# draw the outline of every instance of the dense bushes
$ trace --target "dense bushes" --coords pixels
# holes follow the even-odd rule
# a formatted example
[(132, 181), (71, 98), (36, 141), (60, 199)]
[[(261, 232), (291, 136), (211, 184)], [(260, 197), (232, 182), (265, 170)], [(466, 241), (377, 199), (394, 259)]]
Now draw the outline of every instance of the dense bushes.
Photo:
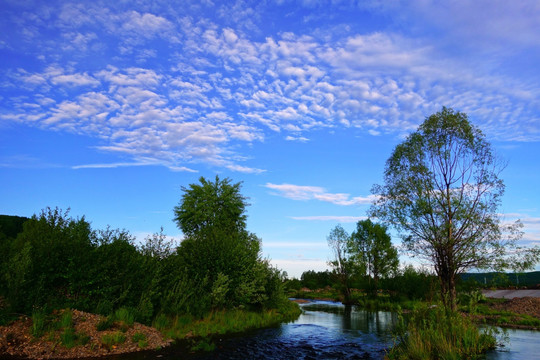
[[(94, 231), (85, 218), (71, 218), (68, 211), (48, 208), (24, 222), (20, 232), (11, 232), (7, 235), (0, 230), (0, 247), (5, 255), (0, 262), (0, 313), (30, 313), (38, 309), (73, 308), (108, 315), (121, 308), (129, 309), (139, 322), (150, 323), (160, 313), (172, 316), (183, 314), (201, 318), (213, 310), (240, 308), (256, 311), (280, 307), (285, 299), (281, 273), (260, 257), (260, 240), (245, 229), (244, 198), (238, 194), (239, 184), (231, 185), (228, 179), (221, 181), (217, 177), (215, 183), (202, 181), (204, 192), (195, 194), (187, 191), (181, 202), (181, 206), (189, 221), (190, 229), (185, 229), (186, 237), (177, 248), (162, 232), (147, 238), (143, 244), (137, 246), (133, 237), (125, 231), (109, 229)], [(190, 217), (190, 210), (200, 211), (193, 204), (207, 205), (204, 199), (192, 199), (196, 196), (209, 196), (216, 196), (218, 204), (223, 195), (232, 196), (236, 202), (229, 206), (241, 206), (240, 211), (227, 211), (227, 206), (205, 208), (204, 211), (219, 211), (219, 214), (206, 214), (208, 218), (214, 219), (219, 215), (219, 221), (212, 225), (202, 217)], [(207, 184), (213, 188), (208, 193)], [(195, 184), (191, 189), (199, 189)]]

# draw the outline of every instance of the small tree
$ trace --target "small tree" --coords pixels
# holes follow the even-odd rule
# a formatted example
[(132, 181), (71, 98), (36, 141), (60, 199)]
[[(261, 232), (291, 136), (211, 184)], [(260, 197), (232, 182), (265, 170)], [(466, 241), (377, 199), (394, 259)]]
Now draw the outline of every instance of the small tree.
[(328, 244), (334, 255), (334, 259), (328, 262), (333, 269), (341, 286), (341, 288), (344, 298), (344, 303), (350, 302), (351, 292), (350, 287), (351, 289), (350, 283), (353, 273), (352, 262), (347, 251), (347, 247), (350, 237), (348, 233), (338, 224), (330, 233), (327, 237)]
[(363, 274), (373, 278), (373, 289), (375, 293), (377, 292), (379, 279), (387, 277), (397, 271), (399, 264), (398, 253), (396, 248), (392, 245), (390, 236), (387, 232), (387, 227), (383, 225), (373, 223), (370, 219), (358, 221), (356, 231), (353, 232), (348, 243), (348, 252), (353, 255), (351, 257), (356, 267)]
[(505, 187), (499, 175), (504, 167), (497, 159), (481, 131), (469, 123), (467, 115), (444, 107), (442, 111), (428, 117), (423, 124), (402, 143), (396, 147), (387, 162), (384, 175), (384, 185), (376, 185), (372, 191), (379, 196), (371, 211), (372, 215), (389, 222), (401, 232), (405, 249), (411, 254), (431, 262), (440, 280), (442, 298), (447, 307), (455, 310), (456, 290), (456, 275), (472, 268), (506, 268), (519, 261), (524, 267), (531, 266), (538, 260), (538, 251), (529, 252), (529, 257), (523, 258), (518, 255), (527, 252), (517, 246), (516, 241), (521, 233), (518, 224), (507, 226), (502, 225), (497, 212)]

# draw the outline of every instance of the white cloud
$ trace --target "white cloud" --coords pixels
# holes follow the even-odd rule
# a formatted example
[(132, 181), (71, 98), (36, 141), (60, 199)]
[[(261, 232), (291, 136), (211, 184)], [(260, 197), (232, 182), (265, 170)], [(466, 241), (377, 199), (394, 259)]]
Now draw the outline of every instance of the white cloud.
[(268, 183), (264, 186), (270, 189), (278, 191), (277, 195), (294, 200), (318, 200), (344, 206), (359, 205), (370, 204), (377, 198), (373, 194), (366, 197), (351, 197), (350, 194), (340, 193), (328, 193), (324, 188), (315, 186), (304, 186), (289, 184), (276, 184)]
[(295, 220), (310, 221), (330, 221), (340, 223), (355, 223), (359, 221), (367, 219), (367, 217), (363, 216), (336, 216), (331, 215), (327, 216), (302, 216), (290, 217)]
[[(30, 20), (16, 16), (10, 24), (25, 29), (43, 63), (43, 71), (30, 71), (24, 68), (8, 69), (0, 95), (4, 104), (1, 117), (59, 131), (69, 131), (99, 137), (101, 150), (127, 154), (134, 158), (143, 156), (181, 169), (185, 162), (201, 162), (243, 172), (263, 172), (238, 161), (245, 145), (264, 140), (269, 130), (289, 141), (308, 142), (310, 130), (348, 126), (372, 135), (393, 134), (399, 136), (412, 130), (428, 115), (446, 105), (465, 112), (492, 138), (513, 141), (535, 141), (540, 139), (539, 110), (540, 87), (535, 79), (517, 77), (503, 71), (492, 72), (489, 66), (447, 53), (427, 34), (418, 29), (415, 34), (391, 32), (382, 28), (364, 32), (344, 27), (334, 34), (321, 25), (318, 29), (266, 33), (255, 27), (255, 20), (262, 21), (265, 5), (260, 3), (260, 12), (239, 2), (235, 14), (225, 17), (224, 7), (219, 7), (220, 19), (210, 18), (212, 5), (195, 3), (180, 9), (136, 6), (127, 12), (93, 4), (65, 4), (56, 12), (43, 4)], [(501, 8), (489, 7), (483, 15), (483, 5), (458, 2), (440, 7), (431, 1), (416, 1), (409, 8), (398, 5), (359, 5), (365, 9), (409, 16), (416, 14), (451, 36), (459, 36), (459, 29), (449, 29), (454, 20), (479, 39), (500, 39), (505, 43), (528, 47), (537, 43), (539, 8), (531, 3), (512, 5), (496, 2)], [(364, 204), (372, 199), (322, 191), (306, 192), (305, 197), (342, 205)], [(41, 28), (59, 36), (39, 42)], [(98, 48), (100, 61), (94, 61), (92, 51)], [(19, 44), (7, 40), (11, 49), (18, 49)], [(452, 17), (431, 16), (447, 11)], [(510, 32), (508, 26), (523, 18)], [(195, 17), (190, 8), (201, 10)], [(436, 25), (430, 18), (443, 19)], [(80, 51), (74, 58), (73, 49)]]
[(309, 141), (309, 139), (305, 137), (301, 136), (287, 136), (285, 139), (285, 140), (290, 141), (307, 142)]

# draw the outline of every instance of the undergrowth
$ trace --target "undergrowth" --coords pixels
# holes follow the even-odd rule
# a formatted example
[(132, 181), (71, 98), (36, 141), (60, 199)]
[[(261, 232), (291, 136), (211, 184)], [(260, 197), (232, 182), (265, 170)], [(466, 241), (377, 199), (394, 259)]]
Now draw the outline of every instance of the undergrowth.
[(386, 356), (390, 359), (442, 359), (446, 360), (469, 359), (475, 359), (480, 357), (488, 350), (496, 347), (495, 330), (491, 328), (480, 330), (471, 320), (459, 313), (447, 311), (441, 307), (430, 308), (424, 307), (410, 313), (406, 323), (401, 313), (395, 330), (395, 338), (396, 344)]

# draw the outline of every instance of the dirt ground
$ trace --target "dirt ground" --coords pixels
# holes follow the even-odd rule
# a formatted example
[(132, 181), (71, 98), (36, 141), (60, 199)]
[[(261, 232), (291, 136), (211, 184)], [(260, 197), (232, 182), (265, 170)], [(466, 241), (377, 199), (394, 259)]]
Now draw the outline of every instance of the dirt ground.
[(524, 297), (522, 298), (515, 298), (509, 299), (502, 303), (491, 304), (491, 307), (498, 310), (502, 310), (509, 311), (520, 314), (524, 314), (532, 316), (540, 319), (540, 298), (536, 297)]
[[(125, 342), (107, 348), (101, 341), (104, 335), (120, 331), (116, 326), (108, 330), (102, 331), (97, 331), (97, 323), (104, 318), (98, 315), (72, 310), (75, 333), (88, 335), (89, 339), (86, 345), (79, 345), (69, 349), (61, 345), (59, 339), (59, 333), (49, 333), (38, 339), (34, 338), (31, 334), (32, 319), (25, 316), (8, 326), (0, 326), (0, 355), (5, 354), (34, 359), (67, 358), (76, 358), (93, 357), (124, 353), (128, 353), (145, 350), (162, 348), (170, 344), (172, 340), (164, 340), (162, 334), (156, 329), (136, 323), (124, 332)], [(133, 335), (138, 332), (144, 334), (146, 338), (146, 345), (142, 348), (132, 340)]]

